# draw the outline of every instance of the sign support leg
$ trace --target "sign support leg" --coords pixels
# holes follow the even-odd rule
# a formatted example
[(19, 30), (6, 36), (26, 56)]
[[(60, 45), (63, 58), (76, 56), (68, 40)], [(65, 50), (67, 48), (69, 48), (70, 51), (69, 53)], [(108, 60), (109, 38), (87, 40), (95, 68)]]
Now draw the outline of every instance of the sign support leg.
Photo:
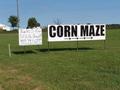
[(10, 44), (8, 44), (8, 47), (9, 57), (13, 56), (11, 54), (11, 48)]
[(77, 52), (78, 50), (78, 37), (77, 39)]
[(38, 50), (40, 50), (40, 46), (38, 44)]
[(49, 51), (49, 41), (48, 43), (48, 53)]
[(25, 46), (24, 47), (24, 55), (26, 53)]
[(104, 39), (104, 49), (106, 49), (106, 41)]

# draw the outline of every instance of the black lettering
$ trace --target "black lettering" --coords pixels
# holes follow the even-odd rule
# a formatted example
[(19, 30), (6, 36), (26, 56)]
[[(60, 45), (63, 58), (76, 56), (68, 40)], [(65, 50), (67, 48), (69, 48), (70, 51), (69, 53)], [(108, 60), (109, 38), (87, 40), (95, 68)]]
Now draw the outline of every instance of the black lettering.
[(88, 26), (86, 26), (82, 25), (81, 28), (81, 36), (88, 36)]
[(63, 27), (62, 26), (58, 26), (57, 29), (57, 33), (58, 37), (62, 37), (63, 35)]
[(95, 36), (94, 26), (90, 26), (89, 36)]
[(70, 37), (70, 26), (64, 26), (64, 31), (65, 37)]
[(96, 25), (96, 36), (100, 36), (99, 32), (100, 28), (100, 26), (98, 25)]
[(73, 36), (77, 37), (77, 26), (75, 25), (76, 26), (71, 26), (71, 31), (72, 29), (71, 33), (72, 38)]
[(55, 26), (51, 26), (50, 25), (49, 30), (50, 37), (55, 37), (56, 36), (55, 29), (56, 31), (56, 27)]
[(105, 29), (104, 31), (104, 25), (101, 25), (101, 36), (102, 36), (106, 35), (104, 33)]

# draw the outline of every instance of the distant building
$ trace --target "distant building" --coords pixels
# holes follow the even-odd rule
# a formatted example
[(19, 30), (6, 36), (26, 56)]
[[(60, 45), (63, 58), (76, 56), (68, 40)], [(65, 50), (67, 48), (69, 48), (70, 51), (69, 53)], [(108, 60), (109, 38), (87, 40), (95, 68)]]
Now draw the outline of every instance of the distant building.
[(0, 24), (0, 30), (12, 31), (11, 30), (11, 28), (9, 26), (2, 24)]

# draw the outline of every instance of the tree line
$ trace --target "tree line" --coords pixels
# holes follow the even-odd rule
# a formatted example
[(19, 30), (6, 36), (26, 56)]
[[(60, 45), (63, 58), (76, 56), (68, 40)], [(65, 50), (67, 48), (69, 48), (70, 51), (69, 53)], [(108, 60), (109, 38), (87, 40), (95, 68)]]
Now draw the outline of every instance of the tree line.
[[(35, 17), (30, 17), (28, 20), (26, 28), (30, 28), (39, 27), (40, 25), (40, 24), (36, 19)], [(17, 28), (19, 25), (20, 20), (19, 19), (17, 16), (10, 16), (8, 19), (8, 21), (11, 25), (11, 26), (14, 30), (16, 26)]]
[[(36, 19), (35, 17), (30, 17), (28, 20), (26, 28), (28, 28), (39, 27), (40, 25), (40, 24)], [(14, 28), (19, 26), (19, 21), (20, 21), (18, 17), (16, 16), (11, 16), (8, 18), (8, 22), (12, 25), (10, 26), (13, 27), (13, 30)], [(108, 29), (120, 29), (120, 24), (107, 24), (106, 27)], [(54, 23), (58, 25), (62, 23), (61, 22), (59, 19), (55, 19), (57, 20), (54, 20)], [(47, 27), (45, 27), (45, 30), (47, 30)]]
[(120, 29), (120, 24), (107, 24), (107, 27), (105, 28), (110, 29)]

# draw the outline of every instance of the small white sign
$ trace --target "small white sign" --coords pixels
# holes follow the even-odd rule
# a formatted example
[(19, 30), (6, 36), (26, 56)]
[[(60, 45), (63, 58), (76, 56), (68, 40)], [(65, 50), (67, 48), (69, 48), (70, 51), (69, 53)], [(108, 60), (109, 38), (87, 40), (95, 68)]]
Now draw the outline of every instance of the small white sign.
[(19, 45), (21, 46), (34, 45), (42, 45), (42, 29), (39, 27), (31, 29), (19, 29)]
[(106, 25), (104, 24), (81, 24), (79, 25), (48, 25), (48, 40), (49, 42), (64, 41), (79, 41), (94, 40), (105, 40), (106, 38)]

